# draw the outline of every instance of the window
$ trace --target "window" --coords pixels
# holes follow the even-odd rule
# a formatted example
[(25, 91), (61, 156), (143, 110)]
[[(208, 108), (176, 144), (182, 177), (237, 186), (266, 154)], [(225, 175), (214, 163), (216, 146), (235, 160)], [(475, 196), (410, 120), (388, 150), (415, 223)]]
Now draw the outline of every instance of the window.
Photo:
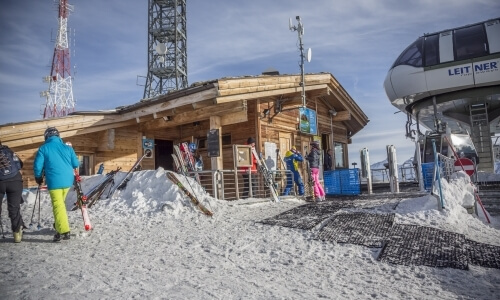
[(434, 35), (425, 37), (425, 66), (431, 66), (435, 65), (439, 63), (439, 35)]
[(344, 150), (345, 144), (341, 143), (335, 142), (335, 167), (338, 168), (346, 168), (346, 166), (344, 158)]
[(416, 67), (422, 67), (422, 47), (423, 39), (424, 38), (420, 37), (413, 43), (403, 51), (403, 52), (398, 58), (391, 68), (393, 68), (399, 65), (408, 65)]
[(84, 176), (88, 176), (93, 174), (92, 170), (93, 168), (93, 159), (92, 155), (87, 154), (83, 155), (84, 154), (79, 154), (77, 155), (80, 162), (79, 171), (79, 175)]
[(486, 55), (488, 54), (486, 39), (486, 35), (482, 24), (472, 26), (456, 30), (454, 35), (455, 39), (455, 50), (456, 60), (461, 60), (474, 58)]

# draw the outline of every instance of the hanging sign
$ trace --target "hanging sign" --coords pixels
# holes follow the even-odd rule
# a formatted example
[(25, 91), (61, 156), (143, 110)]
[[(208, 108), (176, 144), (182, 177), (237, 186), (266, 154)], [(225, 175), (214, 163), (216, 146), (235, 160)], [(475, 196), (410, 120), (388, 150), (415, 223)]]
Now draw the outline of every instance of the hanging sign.
[(317, 118), (316, 113), (315, 111), (308, 108), (299, 108), (299, 130), (304, 133), (309, 134), (316, 135), (317, 133)]

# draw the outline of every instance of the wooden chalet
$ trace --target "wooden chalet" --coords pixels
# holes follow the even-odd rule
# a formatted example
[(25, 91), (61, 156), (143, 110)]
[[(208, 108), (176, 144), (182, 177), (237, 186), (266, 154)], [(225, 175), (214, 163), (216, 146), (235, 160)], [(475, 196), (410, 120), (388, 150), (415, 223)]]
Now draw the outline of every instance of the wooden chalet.
[[(141, 166), (143, 170), (161, 168), (173, 170), (173, 145), (182, 142), (197, 142), (206, 170), (234, 169), (233, 154), (233, 144), (246, 144), (248, 136), (257, 139), (257, 151), (264, 151), (265, 144), (273, 142), (283, 155), (293, 145), (304, 151), (313, 139), (320, 140), (323, 149), (335, 148), (336, 168), (348, 168), (348, 146), (351, 142), (351, 137), (362, 129), (369, 121), (366, 115), (333, 76), (329, 73), (305, 74), (305, 90), (307, 107), (317, 113), (317, 132), (315, 136), (299, 130), (299, 108), (302, 104), (301, 75), (266, 75), (221, 79), (193, 84), (188, 88), (141, 101), (132, 105), (120, 107), (110, 111), (80, 111), (64, 117), (0, 125), (0, 139), (20, 156), (24, 162), (24, 186), (34, 186), (33, 163), (36, 151), (44, 141), (43, 135), (46, 128), (56, 126), (65, 142), (71, 142), (81, 162), (80, 174), (85, 175), (95, 174), (102, 162), (106, 173), (120, 166), (125, 171), (131, 168), (135, 161), (143, 155), (143, 138), (154, 140), (153, 156), (142, 161)], [(219, 157), (208, 157), (207, 133), (218, 129)]]

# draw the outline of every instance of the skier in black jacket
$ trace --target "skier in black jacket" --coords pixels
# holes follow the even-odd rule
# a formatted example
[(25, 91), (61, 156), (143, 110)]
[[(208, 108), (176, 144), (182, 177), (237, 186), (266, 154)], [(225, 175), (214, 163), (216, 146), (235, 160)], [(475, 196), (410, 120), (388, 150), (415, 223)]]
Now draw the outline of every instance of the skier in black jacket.
[(1, 213), (2, 200), (7, 193), (8, 212), (14, 237), (14, 242), (17, 243), (21, 242), (24, 227), (24, 223), (21, 215), (20, 206), (22, 202), (23, 181), (21, 172), (20, 171), (23, 165), (22, 160), (7, 146), (0, 143), (0, 215)]
[(325, 200), (325, 193), (323, 188), (320, 183), (319, 179), (320, 157), (319, 142), (314, 140), (311, 144), (311, 150), (306, 158), (309, 162), (309, 164), (311, 171), (311, 175), (313, 179), (314, 183), (314, 193), (317, 201), (321, 201)]

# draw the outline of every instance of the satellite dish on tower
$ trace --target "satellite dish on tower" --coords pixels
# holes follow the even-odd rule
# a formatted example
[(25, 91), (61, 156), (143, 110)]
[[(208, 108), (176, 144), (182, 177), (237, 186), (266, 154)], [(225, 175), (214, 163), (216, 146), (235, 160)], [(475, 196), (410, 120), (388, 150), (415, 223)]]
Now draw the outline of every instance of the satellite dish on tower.
[(167, 50), (166, 45), (164, 43), (161, 43), (157, 44), (156, 48), (156, 52), (161, 55), (162, 55), (166, 54)]
[(308, 48), (307, 55), (307, 61), (310, 62), (311, 60), (312, 55), (312, 51), (311, 48)]
[(160, 56), (159, 58), (158, 56), (158, 59), (160, 63), (164, 63), (165, 61), (165, 57), (164, 56)]

